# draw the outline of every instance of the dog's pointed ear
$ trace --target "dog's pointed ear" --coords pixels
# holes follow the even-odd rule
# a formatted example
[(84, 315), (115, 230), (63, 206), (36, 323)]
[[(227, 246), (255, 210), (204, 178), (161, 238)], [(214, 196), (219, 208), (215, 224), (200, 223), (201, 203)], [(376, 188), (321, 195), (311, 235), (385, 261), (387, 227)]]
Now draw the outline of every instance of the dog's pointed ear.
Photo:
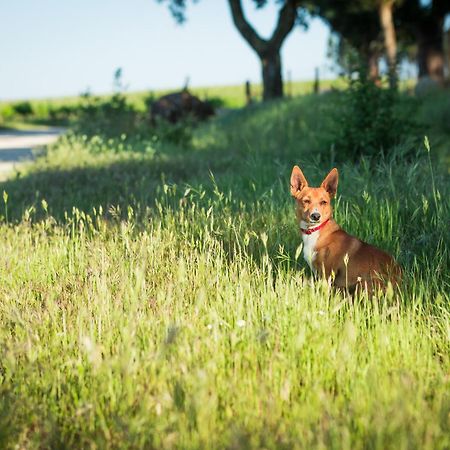
[(337, 191), (338, 181), (338, 170), (334, 167), (329, 173), (324, 180), (321, 185), (329, 194), (332, 199), (335, 195)]
[(304, 188), (308, 186), (308, 183), (301, 170), (298, 166), (294, 166), (292, 170), (290, 181), (291, 191), (291, 196), (296, 197), (299, 192)]

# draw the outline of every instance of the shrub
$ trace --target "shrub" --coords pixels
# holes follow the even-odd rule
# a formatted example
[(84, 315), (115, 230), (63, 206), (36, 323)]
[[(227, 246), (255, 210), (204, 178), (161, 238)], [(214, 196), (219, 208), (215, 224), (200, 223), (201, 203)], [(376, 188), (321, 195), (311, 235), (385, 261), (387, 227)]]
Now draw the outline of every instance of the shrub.
[[(169, 123), (163, 120), (158, 120), (152, 125), (148, 119), (147, 113), (138, 111), (128, 103), (126, 97), (119, 92), (107, 99), (103, 99), (84, 94), (81, 106), (76, 111), (72, 112), (75, 134), (84, 135), (88, 137), (99, 136), (105, 138), (121, 138), (127, 136), (138, 135), (145, 139), (150, 139), (154, 142), (169, 142), (184, 147), (189, 147), (192, 139), (194, 122), (188, 119), (182, 120), (175, 124)], [(125, 145), (124, 149), (129, 148)]]
[(195, 120), (187, 118), (176, 123), (170, 123), (164, 120), (156, 120), (155, 124), (151, 131), (154, 137), (157, 141), (173, 143), (180, 147), (185, 148), (191, 147), (194, 128), (196, 124)]
[(442, 90), (436, 93), (432, 94), (425, 98), (424, 97), (420, 110), (420, 120), (424, 122), (427, 127), (431, 127), (443, 133), (450, 134), (450, 90), (444, 91)]
[(349, 88), (342, 95), (340, 105), (336, 110), (337, 114), (333, 136), (333, 142), (335, 146), (337, 159), (358, 161), (362, 156), (369, 157), (385, 155), (393, 148), (405, 140), (412, 132), (415, 126), (412, 116), (412, 112), (415, 103), (414, 99), (407, 99), (395, 90), (378, 86), (368, 78), (365, 71), (360, 70), (358, 76), (350, 79)]
[(0, 123), (2, 123), (6, 122), (10, 120), (14, 117), (15, 113), (13, 107), (9, 104), (5, 104), (0, 106)]
[(72, 105), (66, 105), (56, 106), (50, 105), (48, 109), (48, 120), (53, 124), (64, 125), (68, 125), (72, 121), (76, 119), (79, 109), (78, 105), (70, 106)]
[(33, 113), (33, 108), (30, 102), (28, 101), (22, 101), (24, 102), (20, 102), (13, 105), (14, 112), (19, 115), (25, 117), (31, 116)]
[(89, 136), (98, 135), (109, 137), (119, 136), (123, 134), (129, 134), (136, 129), (139, 114), (127, 101), (125, 97), (122, 93), (115, 93), (113, 96), (105, 100), (98, 97), (94, 97), (89, 94), (83, 94), (81, 105), (76, 116), (74, 128), (76, 132)]

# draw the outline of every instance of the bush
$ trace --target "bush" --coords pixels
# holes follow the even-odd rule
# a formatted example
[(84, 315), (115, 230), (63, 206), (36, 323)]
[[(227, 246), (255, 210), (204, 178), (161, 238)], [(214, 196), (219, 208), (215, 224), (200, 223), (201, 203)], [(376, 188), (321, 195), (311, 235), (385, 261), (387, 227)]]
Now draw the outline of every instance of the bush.
[[(151, 124), (147, 113), (138, 111), (128, 103), (126, 97), (119, 92), (108, 99), (102, 99), (85, 94), (81, 105), (76, 112), (72, 112), (75, 134), (82, 135), (89, 137), (98, 136), (104, 138), (120, 138), (123, 142), (123, 136), (140, 136), (145, 139), (149, 139), (153, 142), (169, 142), (184, 147), (190, 147), (193, 134), (193, 121), (186, 119), (174, 124), (169, 123), (163, 120), (158, 120)], [(129, 148), (125, 145), (124, 149)]]
[(343, 93), (341, 104), (336, 110), (337, 114), (335, 121), (336, 126), (333, 135), (333, 140), (336, 150), (336, 156), (338, 160), (350, 160), (357, 161), (363, 156), (367, 157), (384, 156), (397, 145), (404, 141), (417, 126), (412, 118), (415, 101), (404, 97), (395, 90), (377, 86), (372, 80), (368, 79), (367, 74), (361, 70), (356, 78), (350, 78), (349, 89)]
[(5, 104), (0, 106), (0, 123), (8, 122), (10, 120), (14, 117), (15, 113), (14, 109), (13, 108), (10, 104)]
[(31, 116), (33, 113), (33, 108), (30, 102), (28, 101), (22, 101), (24, 102), (20, 102), (13, 105), (14, 112), (19, 115), (25, 117)]
[(78, 114), (79, 109), (79, 105), (65, 105), (57, 106), (49, 105), (47, 114), (49, 122), (54, 125), (66, 125), (70, 124), (74, 120), (75, 120)]
[(436, 93), (431, 94), (423, 99), (419, 115), (421, 121), (426, 124), (427, 127), (435, 129), (442, 133), (450, 134), (450, 90), (442, 90)]
[(138, 118), (139, 114), (127, 101), (124, 95), (120, 93), (116, 93), (110, 98), (105, 100), (98, 97), (94, 97), (89, 94), (83, 94), (83, 99), (76, 116), (74, 128), (76, 132), (89, 136), (98, 135), (106, 137), (115, 137), (135, 131), (138, 124)]
[(155, 125), (151, 130), (152, 136), (158, 141), (171, 143), (183, 148), (187, 148), (191, 147), (194, 129), (196, 122), (191, 119), (187, 118), (173, 124), (163, 120), (156, 120)]

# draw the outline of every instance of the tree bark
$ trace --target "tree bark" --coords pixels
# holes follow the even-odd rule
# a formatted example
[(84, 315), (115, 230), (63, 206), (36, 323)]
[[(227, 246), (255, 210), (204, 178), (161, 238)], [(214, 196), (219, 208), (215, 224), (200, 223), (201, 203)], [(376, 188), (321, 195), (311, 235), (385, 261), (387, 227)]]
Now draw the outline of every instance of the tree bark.
[(397, 61), (397, 44), (395, 28), (393, 18), (393, 0), (380, 0), (379, 13), (381, 26), (383, 31), (384, 41), (389, 71), (389, 83), (390, 87), (395, 89), (397, 86), (397, 75), (396, 71)]
[(372, 41), (362, 42), (358, 48), (356, 49), (360, 57), (361, 64), (364, 64), (366, 72), (367, 78), (377, 85), (381, 84), (380, 83), (379, 70), (379, 60), (380, 56), (377, 48)]
[(282, 67), (281, 63), (280, 50), (285, 39), (295, 25), (297, 5), (297, 0), (285, 0), (283, 5), (279, 13), (277, 25), (270, 40), (262, 39), (245, 18), (242, 7), (241, 0), (228, 0), (234, 24), (242, 36), (256, 53), (260, 59), (262, 67), (263, 93), (263, 99), (268, 100), (283, 97)]
[(262, 64), (262, 75), (264, 91), (263, 92), (263, 99), (264, 101), (282, 97), (283, 95), (283, 88), (282, 73), (280, 53), (279, 52), (275, 52), (263, 56), (261, 60)]

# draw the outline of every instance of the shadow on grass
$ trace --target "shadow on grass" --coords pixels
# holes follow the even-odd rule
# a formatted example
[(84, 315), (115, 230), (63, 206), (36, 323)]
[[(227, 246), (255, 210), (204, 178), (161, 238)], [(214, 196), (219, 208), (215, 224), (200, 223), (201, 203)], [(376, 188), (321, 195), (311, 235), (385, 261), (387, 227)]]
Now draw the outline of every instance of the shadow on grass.
[[(27, 210), (34, 207), (33, 221), (43, 219), (49, 214), (59, 222), (64, 223), (66, 211), (70, 216), (73, 208), (89, 213), (101, 206), (106, 217), (126, 217), (128, 207), (132, 207), (138, 224), (143, 225), (148, 218), (147, 207), (153, 208), (156, 214), (155, 202), (157, 198), (172, 210), (191, 209), (191, 194), (184, 197), (185, 184), (206, 192), (206, 195), (193, 195), (192, 200), (206, 210), (213, 204), (227, 211), (215, 219), (215, 232), (229, 258), (235, 258), (236, 245), (241, 245), (245, 231), (270, 234), (270, 241), (266, 251), (260, 239), (256, 239), (249, 249), (253, 260), (259, 265), (267, 252), (275, 267), (286, 265), (279, 258), (278, 252), (280, 244), (284, 246), (287, 252), (294, 254), (299, 242), (295, 226), (288, 226), (281, 197), (289, 201), (288, 191), (277, 188), (279, 168), (269, 161), (263, 164), (242, 154), (240, 149), (226, 152), (222, 149), (214, 148), (207, 150), (159, 154), (159, 156), (143, 153), (130, 153), (99, 155), (85, 163), (77, 162), (75, 166), (68, 168), (66, 162), (50, 162), (51, 154), (38, 161), (30, 170), (0, 184), (0, 194), (4, 191), (8, 193), (8, 222), (20, 222)], [(199, 240), (205, 219), (205, 211), (196, 213), (194, 220), (198, 223), (193, 227), (192, 234), (199, 233)], [(242, 226), (241, 235), (237, 236), (229, 225), (230, 212)], [(225, 194), (231, 189), (233, 193), (233, 202), (225, 200), (220, 192), (214, 192), (216, 180)], [(164, 195), (162, 186), (178, 184), (177, 194)], [(5, 205), (0, 205), (0, 220), (4, 220), (6, 215)], [(249, 188), (255, 181), (259, 187)], [(261, 202), (254, 207), (255, 198)], [(110, 207), (114, 207), (114, 212), (109, 214)], [(43, 206), (43, 199), (46, 204), (47, 212)], [(249, 170), (256, 165), (258, 170)]]
[[(198, 154), (162, 155), (159, 159), (147, 154), (117, 155), (110, 159), (105, 158), (99, 163), (80, 165), (68, 168), (42, 163), (23, 175), (19, 172), (15, 177), (0, 183), (0, 192), (8, 192), (8, 211), (9, 221), (19, 221), (29, 207), (35, 207), (37, 219), (43, 213), (41, 205), (43, 199), (47, 203), (49, 213), (58, 220), (63, 218), (65, 212), (71, 212), (74, 207), (82, 211), (89, 212), (101, 205), (106, 212), (110, 206), (118, 206), (125, 211), (128, 206), (143, 210), (148, 206), (153, 206), (158, 189), (164, 184), (183, 183), (195, 184), (209, 181), (211, 172), (226, 172), (232, 168), (232, 158), (216, 151), (203, 155)], [(0, 216), (4, 215), (4, 211), (0, 211)]]

